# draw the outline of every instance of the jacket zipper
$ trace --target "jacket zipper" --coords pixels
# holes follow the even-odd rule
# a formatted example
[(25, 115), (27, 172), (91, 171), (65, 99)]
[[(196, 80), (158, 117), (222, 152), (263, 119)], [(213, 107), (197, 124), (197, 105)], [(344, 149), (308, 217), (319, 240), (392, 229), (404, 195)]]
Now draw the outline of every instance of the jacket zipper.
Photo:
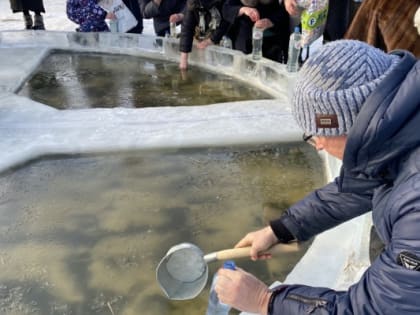
[(328, 304), (328, 301), (317, 298), (310, 298), (295, 294), (290, 294), (285, 298), (288, 299), (294, 300), (302, 303), (313, 306), (307, 311), (307, 314), (310, 314), (314, 312), (317, 308), (324, 307)]

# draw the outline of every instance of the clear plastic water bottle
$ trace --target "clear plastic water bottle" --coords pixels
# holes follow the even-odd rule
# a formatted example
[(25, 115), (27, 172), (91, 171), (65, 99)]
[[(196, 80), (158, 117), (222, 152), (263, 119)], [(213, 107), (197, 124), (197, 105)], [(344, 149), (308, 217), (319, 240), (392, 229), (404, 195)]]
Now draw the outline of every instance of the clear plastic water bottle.
[[(216, 273), (213, 278), (213, 279), (210, 291), (208, 306), (207, 310), (206, 315), (228, 315), (231, 307), (228, 305), (220, 302), (214, 288), (217, 280), (217, 273)], [(228, 269), (235, 270), (236, 268), (234, 261), (227, 261), (223, 263), (223, 268)]]
[(175, 38), (177, 37), (176, 24), (175, 22), (170, 22), (170, 37)]
[(221, 41), (220, 42), (220, 46), (230, 49), (232, 49), (232, 43), (231, 39), (227, 36), (223, 36)]
[(257, 60), (261, 59), (262, 57), (262, 51), (263, 33), (263, 29), (259, 28), (258, 28), (254, 26), (252, 32), (252, 59)]
[(118, 32), (118, 20), (116, 19), (110, 19), (109, 21), (109, 25), (110, 31), (114, 33)]
[(301, 43), (302, 35), (300, 34), (299, 27), (295, 27), (294, 31), (290, 36), (288, 53), (287, 70), (290, 72), (297, 72), (299, 69), (299, 55), (301, 47)]

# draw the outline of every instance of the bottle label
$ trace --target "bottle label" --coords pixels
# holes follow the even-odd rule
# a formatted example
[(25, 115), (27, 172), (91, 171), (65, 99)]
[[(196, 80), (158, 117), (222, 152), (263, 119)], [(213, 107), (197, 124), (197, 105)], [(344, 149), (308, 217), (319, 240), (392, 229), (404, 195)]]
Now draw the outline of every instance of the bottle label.
[(254, 28), (253, 33), (253, 39), (261, 39), (263, 37), (263, 33), (261, 29)]
[(306, 9), (302, 14), (301, 18), (302, 28), (304, 30), (312, 30), (318, 27), (326, 22), (328, 10), (328, 7), (324, 8), (324, 9), (312, 12), (308, 12)]
[(308, 46), (321, 36), (323, 34), (325, 26), (327, 20), (328, 8), (328, 0), (319, 0), (311, 3), (310, 6), (303, 11), (301, 16), (302, 34), (302, 47)]

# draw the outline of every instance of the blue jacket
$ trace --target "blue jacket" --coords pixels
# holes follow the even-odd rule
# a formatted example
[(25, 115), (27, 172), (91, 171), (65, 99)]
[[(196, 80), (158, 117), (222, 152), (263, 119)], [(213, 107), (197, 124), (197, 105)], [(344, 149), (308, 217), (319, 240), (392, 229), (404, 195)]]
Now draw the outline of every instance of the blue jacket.
[(106, 15), (108, 13), (97, 4), (98, 0), (67, 0), (66, 8), (66, 12), (69, 19), (80, 26), (78, 29), (81, 32), (95, 32), (110, 31), (105, 21)]
[(397, 51), (392, 53), (401, 56), (401, 61), (367, 99), (348, 135), (340, 176), (324, 187), (315, 191), (293, 206), (280, 219), (270, 222), (274, 232), (281, 241), (287, 241), (291, 239), (306, 240), (315, 235), (350, 219), (372, 210), (373, 220), (376, 229), (386, 248), (366, 271), (360, 280), (345, 291), (336, 291), (326, 288), (298, 285), (282, 286), (278, 288), (269, 314), (289, 315), (308, 314), (354, 314), (363, 315), (376, 314), (385, 315), (420, 314), (420, 63), (408, 52)]

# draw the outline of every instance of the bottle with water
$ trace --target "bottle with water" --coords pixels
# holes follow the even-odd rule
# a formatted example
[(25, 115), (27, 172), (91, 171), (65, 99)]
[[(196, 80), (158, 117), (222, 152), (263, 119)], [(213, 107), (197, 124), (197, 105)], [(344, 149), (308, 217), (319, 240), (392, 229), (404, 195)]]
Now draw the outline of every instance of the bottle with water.
[(110, 31), (114, 33), (118, 32), (118, 20), (116, 19), (110, 19), (109, 21), (109, 25)]
[[(220, 302), (214, 288), (217, 280), (217, 273), (216, 273), (213, 278), (213, 279), (210, 291), (208, 306), (207, 310), (206, 315), (228, 315), (231, 307), (228, 305)], [(236, 268), (234, 261), (227, 261), (223, 263), (223, 268), (228, 269), (235, 270)]]
[(290, 37), (288, 53), (287, 70), (290, 72), (297, 72), (299, 69), (299, 56), (301, 47), (301, 43), (302, 35), (300, 34), (299, 27), (295, 27), (294, 31), (291, 35)]
[(263, 29), (259, 28), (254, 26), (252, 32), (252, 59), (257, 60), (261, 59), (262, 57), (262, 49), (263, 33)]
[(175, 38), (177, 37), (176, 23), (174, 22), (170, 22), (170, 37)]
[(231, 39), (227, 36), (223, 36), (220, 42), (220, 46), (224, 47), (225, 48), (232, 49), (232, 43)]

